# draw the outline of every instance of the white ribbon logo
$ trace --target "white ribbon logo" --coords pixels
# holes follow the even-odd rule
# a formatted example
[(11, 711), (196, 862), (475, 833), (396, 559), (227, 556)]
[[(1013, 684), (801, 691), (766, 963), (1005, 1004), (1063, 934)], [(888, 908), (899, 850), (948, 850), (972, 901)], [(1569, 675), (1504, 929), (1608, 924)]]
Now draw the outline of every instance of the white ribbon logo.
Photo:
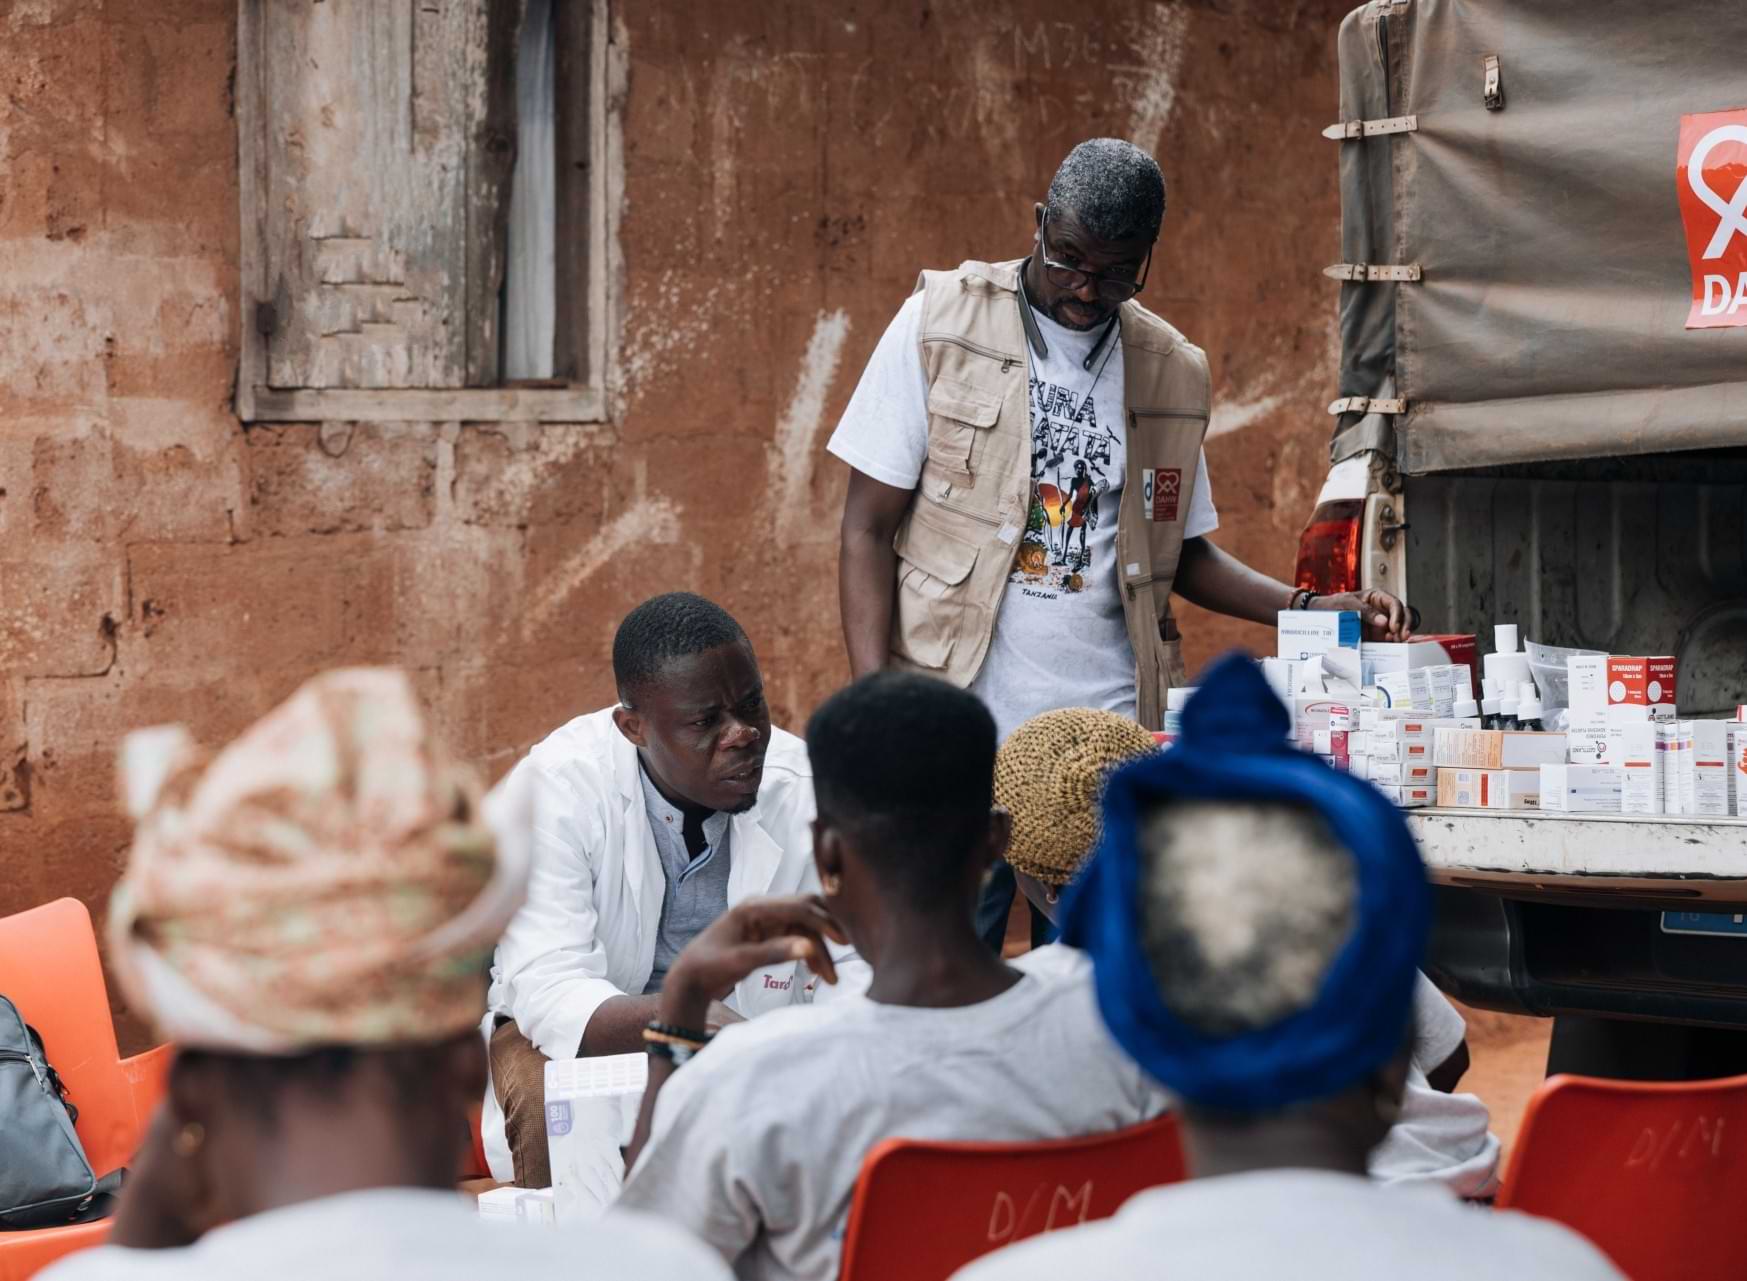
[(1720, 257), (1737, 231), (1747, 237), (1747, 178), (1740, 183), (1731, 199), (1725, 202), (1706, 182), (1703, 171), (1704, 162), (1716, 144), (1729, 141), (1747, 143), (1747, 126), (1732, 124), (1718, 127), (1704, 136), (1695, 147), (1688, 161), (1689, 182), (1696, 197), (1722, 219), (1701, 257), (1707, 260)]

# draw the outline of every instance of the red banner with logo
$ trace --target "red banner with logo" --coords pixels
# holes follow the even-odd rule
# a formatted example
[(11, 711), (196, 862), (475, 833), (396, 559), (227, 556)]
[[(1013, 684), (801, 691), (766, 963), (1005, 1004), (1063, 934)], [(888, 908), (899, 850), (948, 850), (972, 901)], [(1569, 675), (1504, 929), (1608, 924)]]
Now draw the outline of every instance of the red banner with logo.
[(1747, 108), (1682, 116), (1677, 153), (1677, 193), (1686, 237), (1692, 284), (1692, 301), (1686, 325), (1688, 329), (1747, 325)]

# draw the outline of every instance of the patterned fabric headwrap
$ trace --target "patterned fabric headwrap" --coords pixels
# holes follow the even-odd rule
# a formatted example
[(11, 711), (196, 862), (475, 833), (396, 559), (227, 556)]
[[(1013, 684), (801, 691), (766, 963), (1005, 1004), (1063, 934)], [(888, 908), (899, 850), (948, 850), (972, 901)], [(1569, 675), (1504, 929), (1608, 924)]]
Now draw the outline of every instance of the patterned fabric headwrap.
[(126, 801), (137, 825), (128, 865), (108, 914), (112, 952), (126, 995), (167, 1037), (183, 1046), (271, 1055), (335, 1045), (382, 1046), (437, 1042), (477, 1025), (483, 1012), (487, 965), (497, 937), (525, 896), (530, 850), (526, 812), (516, 815), (495, 835), (482, 823), (478, 784), (440, 750), (404, 672), (354, 668), (319, 675), (208, 762), (181, 727), (142, 730), (123, 741), (121, 774)]

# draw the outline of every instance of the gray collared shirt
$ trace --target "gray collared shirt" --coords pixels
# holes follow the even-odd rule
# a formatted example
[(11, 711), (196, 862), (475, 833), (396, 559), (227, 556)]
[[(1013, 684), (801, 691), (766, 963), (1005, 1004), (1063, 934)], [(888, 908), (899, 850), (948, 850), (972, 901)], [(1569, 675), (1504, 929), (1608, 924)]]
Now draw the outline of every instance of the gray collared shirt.
[(695, 859), (690, 856), (684, 839), (684, 813), (664, 798), (644, 770), (639, 769), (640, 779), (651, 829), (664, 873), (665, 887), (656, 940), (653, 968), (644, 993), (658, 993), (676, 956), (693, 937), (727, 910), (727, 893), (730, 871), (730, 815), (716, 811), (702, 822), (706, 847)]

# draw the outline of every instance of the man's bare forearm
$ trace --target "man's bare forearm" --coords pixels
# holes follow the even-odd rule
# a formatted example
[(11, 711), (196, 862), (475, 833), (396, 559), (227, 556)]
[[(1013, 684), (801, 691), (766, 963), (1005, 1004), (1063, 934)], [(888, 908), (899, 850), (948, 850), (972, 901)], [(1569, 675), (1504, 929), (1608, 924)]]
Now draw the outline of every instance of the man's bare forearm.
[(1174, 584), (1175, 592), (1192, 603), (1215, 612), (1263, 624), (1275, 624), (1279, 610), (1289, 607), (1293, 593), (1292, 587), (1248, 566), (1204, 537), (1185, 540)]
[(881, 541), (873, 531), (844, 529), (840, 555), (840, 606), (844, 636), (853, 679), (885, 667), (889, 658), (890, 633), (896, 585), (897, 558), (889, 541)]

